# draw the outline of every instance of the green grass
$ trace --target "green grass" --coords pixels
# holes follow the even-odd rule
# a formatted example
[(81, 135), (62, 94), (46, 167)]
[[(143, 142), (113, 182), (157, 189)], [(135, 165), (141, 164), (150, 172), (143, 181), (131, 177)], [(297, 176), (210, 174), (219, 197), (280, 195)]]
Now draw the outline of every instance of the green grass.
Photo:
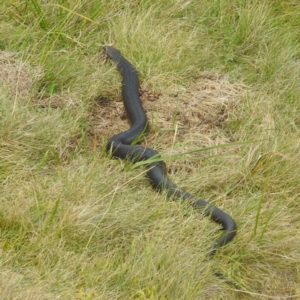
[[(299, 252), (300, 192), (299, 178), (300, 162), (300, 5), (295, 1), (242, 1), (238, 0), (210, 1), (152, 1), (148, 0), (134, 1), (10, 1), (1, 4), (0, 23), (0, 184), (0, 299), (151, 299), (300, 299), (300, 256)], [(179, 93), (173, 100), (176, 113), (181, 96), (203, 72), (224, 74), (230, 78), (230, 82), (245, 85), (243, 97), (228, 112), (228, 118), (221, 127), (216, 127), (193, 144), (189, 138), (168, 144), (162, 143), (165, 132), (152, 111), (154, 132), (150, 133), (147, 145), (166, 150), (165, 154), (195, 151), (167, 160), (174, 182), (225, 210), (236, 220), (239, 229), (236, 239), (218, 251), (213, 263), (207, 260), (207, 254), (212, 243), (220, 234), (218, 227), (185, 203), (171, 201), (151, 189), (143, 167), (112, 159), (105, 152), (105, 142), (115, 128), (101, 127), (111, 115), (102, 114), (96, 127), (92, 117), (97, 111), (97, 96), (114, 100), (120, 91), (120, 77), (115, 67), (106, 60), (101, 47), (106, 44), (113, 44), (137, 67), (143, 88), (165, 96)], [(214, 266), (245, 289), (244, 295), (233, 290), (212, 274)], [(200, 151), (203, 146), (216, 146), (205, 142), (213, 137), (215, 141), (226, 140), (229, 136), (235, 137), (236, 145)], [(176, 114), (165, 127), (176, 133)], [(110, 107), (99, 106), (102, 113)], [(124, 120), (121, 130), (129, 128)]]

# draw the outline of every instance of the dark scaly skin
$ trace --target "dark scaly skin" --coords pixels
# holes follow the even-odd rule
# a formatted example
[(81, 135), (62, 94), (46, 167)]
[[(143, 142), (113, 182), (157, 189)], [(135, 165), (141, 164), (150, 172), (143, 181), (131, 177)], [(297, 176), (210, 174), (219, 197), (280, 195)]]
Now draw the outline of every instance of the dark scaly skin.
[[(106, 146), (107, 151), (111, 151), (113, 156), (122, 159), (127, 159), (133, 162), (144, 161), (154, 157), (159, 157), (158, 152), (150, 148), (147, 148), (140, 145), (131, 145), (131, 143), (142, 135), (147, 130), (148, 124), (147, 118), (139, 96), (139, 84), (137, 71), (121, 54), (118, 50), (110, 46), (105, 46), (106, 53), (116, 65), (122, 76), (122, 92), (123, 100), (127, 116), (131, 122), (131, 126), (129, 130), (120, 133), (110, 138)], [(217, 249), (222, 246), (230, 242), (235, 237), (237, 229), (235, 221), (227, 214), (220, 209), (201, 199), (199, 199), (180, 188), (170, 181), (167, 176), (165, 163), (161, 161), (147, 163), (147, 175), (154, 189), (160, 191), (166, 191), (170, 197), (191, 201), (193, 206), (203, 208), (203, 214), (222, 226), (225, 232), (220, 238), (215, 241), (211, 248), (209, 255), (212, 260)], [(238, 289), (240, 288), (228, 280), (224, 280), (228, 283)], [(215, 271), (216, 275), (224, 279), (224, 277), (220, 272)]]

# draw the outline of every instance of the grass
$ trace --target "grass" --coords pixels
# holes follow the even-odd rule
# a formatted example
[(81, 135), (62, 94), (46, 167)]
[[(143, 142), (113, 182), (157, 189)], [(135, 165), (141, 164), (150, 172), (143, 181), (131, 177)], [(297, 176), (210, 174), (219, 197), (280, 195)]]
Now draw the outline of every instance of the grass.
[[(294, 1), (207, 1), (100, 1), (21, 1), (7, 1), (1, 4), (0, 23), (1, 38), (0, 43), (0, 153), (1, 204), (0, 213), (0, 299), (276, 299), (299, 299), (300, 293), (299, 183), (300, 150), (300, 62), (300, 6)], [(220, 233), (218, 227), (185, 203), (169, 201), (166, 197), (151, 190), (143, 166), (111, 159), (105, 152), (105, 143), (108, 137), (129, 127), (122, 119), (122, 103), (117, 101), (120, 90), (120, 77), (115, 67), (106, 60), (101, 47), (106, 44), (113, 44), (138, 68), (142, 88), (150, 93), (143, 99), (152, 127), (145, 144), (161, 151), (167, 160), (170, 176), (177, 184), (222, 208), (236, 220), (239, 229), (236, 239), (218, 252), (213, 262), (207, 261), (207, 254), (211, 245)], [(220, 269), (226, 276), (240, 285), (246, 292), (242, 294), (233, 290), (212, 274), (213, 267)], [(154, 102), (149, 100), (151, 95), (161, 95)], [(220, 110), (224, 120), (219, 124)]]

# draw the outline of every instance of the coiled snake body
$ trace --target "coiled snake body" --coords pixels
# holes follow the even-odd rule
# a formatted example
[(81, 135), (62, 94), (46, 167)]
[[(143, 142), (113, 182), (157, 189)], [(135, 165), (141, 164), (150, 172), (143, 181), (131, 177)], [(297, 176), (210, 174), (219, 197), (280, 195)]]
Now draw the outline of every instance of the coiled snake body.
[[(107, 151), (111, 151), (113, 156), (122, 159), (127, 159), (134, 162), (144, 161), (158, 155), (158, 151), (139, 145), (130, 145), (147, 130), (148, 124), (146, 115), (139, 96), (139, 84), (137, 72), (130, 62), (125, 59), (118, 50), (110, 46), (105, 46), (106, 53), (116, 65), (122, 76), (122, 92), (123, 100), (126, 112), (131, 124), (130, 129), (115, 135), (110, 138), (106, 146)], [(166, 191), (168, 195), (174, 198), (182, 199), (191, 201), (193, 206), (203, 208), (203, 214), (222, 226), (225, 232), (221, 237), (214, 242), (209, 253), (211, 259), (218, 248), (230, 242), (235, 237), (237, 229), (235, 221), (227, 214), (220, 209), (201, 199), (199, 199), (180, 188), (170, 181), (167, 177), (165, 163), (161, 161), (147, 163), (147, 175), (153, 188), (159, 191)], [(224, 277), (219, 271), (215, 274), (224, 279)], [(237, 288), (235, 284), (225, 279), (230, 284)]]

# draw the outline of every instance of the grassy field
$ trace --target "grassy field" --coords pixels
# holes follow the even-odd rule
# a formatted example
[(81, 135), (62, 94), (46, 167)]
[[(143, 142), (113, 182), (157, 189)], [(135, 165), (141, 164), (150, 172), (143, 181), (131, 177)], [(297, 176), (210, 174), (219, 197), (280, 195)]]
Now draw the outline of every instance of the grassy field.
[[(0, 3), (0, 181), (0, 299), (66, 299), (79, 300), (106, 299), (158, 299), (162, 300), (197, 299), (300, 299), (300, 79), (300, 3), (294, 0), (209, 0), (197, 1), (175, 0), (141, 0), (119, 1), (91, 0), (66, 1), (8, 0)], [(107, 59), (102, 49), (105, 44), (114, 45), (137, 68), (140, 78), (142, 97), (152, 128), (143, 144), (159, 150), (166, 160), (170, 177), (181, 187), (221, 208), (232, 216), (238, 224), (238, 234), (232, 242), (218, 251), (213, 262), (208, 261), (207, 254), (213, 242), (221, 233), (218, 226), (184, 202), (173, 201), (151, 189), (142, 165), (112, 159), (105, 152), (105, 143), (109, 137), (128, 128), (120, 97), (121, 79), (115, 67)], [(215, 266), (244, 289), (244, 293), (238, 292), (213, 275)]]

